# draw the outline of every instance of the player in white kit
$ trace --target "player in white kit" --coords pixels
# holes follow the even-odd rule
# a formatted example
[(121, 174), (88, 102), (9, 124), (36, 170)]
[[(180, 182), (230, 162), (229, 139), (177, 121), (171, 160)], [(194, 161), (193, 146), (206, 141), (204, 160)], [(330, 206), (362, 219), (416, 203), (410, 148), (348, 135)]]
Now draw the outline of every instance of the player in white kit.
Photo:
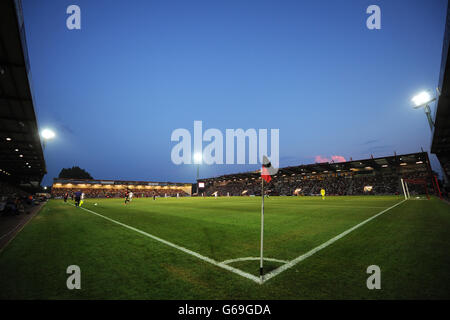
[(129, 203), (130, 202), (131, 202), (133, 195), (134, 194), (130, 191), (129, 190), (126, 194), (125, 200), (125, 204)]

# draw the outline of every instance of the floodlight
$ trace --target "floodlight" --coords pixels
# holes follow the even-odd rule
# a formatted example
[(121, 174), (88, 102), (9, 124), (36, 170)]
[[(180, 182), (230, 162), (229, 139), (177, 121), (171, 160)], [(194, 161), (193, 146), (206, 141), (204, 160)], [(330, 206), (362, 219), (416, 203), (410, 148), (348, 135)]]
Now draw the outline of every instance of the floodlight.
[(431, 96), (427, 91), (423, 91), (418, 94), (412, 98), (412, 100), (415, 105), (414, 109), (424, 108), (425, 113), (427, 117), (431, 131), (434, 127), (434, 123), (431, 116), (431, 110), (429, 104), (434, 101), (436, 100), (436, 98)]
[(416, 107), (420, 107), (429, 103), (435, 100), (436, 99), (432, 98), (430, 94), (426, 91), (423, 91), (421, 92), (412, 98), (412, 100)]
[(55, 132), (50, 129), (45, 129), (41, 131), (41, 135), (44, 140), (49, 140), (54, 138), (55, 136)]
[(194, 155), (194, 159), (195, 163), (201, 163), (202, 161), (202, 154), (200, 153), (195, 153)]

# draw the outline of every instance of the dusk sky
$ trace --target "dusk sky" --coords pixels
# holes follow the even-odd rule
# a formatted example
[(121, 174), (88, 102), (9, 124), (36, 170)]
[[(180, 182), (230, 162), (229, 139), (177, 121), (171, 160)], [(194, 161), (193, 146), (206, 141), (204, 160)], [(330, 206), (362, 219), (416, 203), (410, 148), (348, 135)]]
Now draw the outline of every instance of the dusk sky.
[[(46, 1), (24, 0), (23, 6), (35, 108), (40, 128), (49, 127), (56, 131), (58, 137), (46, 145), (45, 154), (48, 173), (42, 183), (47, 186), (63, 167), (79, 166), (91, 173), (93, 178), (185, 182), (194, 182), (196, 175), (195, 165), (174, 165), (171, 160), (171, 151), (176, 143), (170, 140), (173, 130), (184, 127), (193, 133), (194, 120), (202, 120), (204, 128), (231, 129), (280, 129), (280, 166), (307, 164), (337, 156), (356, 159), (376, 157), (429, 150), (432, 137), (423, 110), (413, 110), (411, 98), (423, 89), (435, 93), (439, 75), (447, 0), (424, 1), (268, 1), (264, 0), (172, 1), (86, 1), (74, 0)], [(256, 169), (258, 165), (201, 165), (200, 176), (207, 177)], [(381, 30), (368, 30), (366, 8), (373, 3), (381, 7)], [(71, 3), (81, 7), (81, 30), (68, 30), (66, 9)]]

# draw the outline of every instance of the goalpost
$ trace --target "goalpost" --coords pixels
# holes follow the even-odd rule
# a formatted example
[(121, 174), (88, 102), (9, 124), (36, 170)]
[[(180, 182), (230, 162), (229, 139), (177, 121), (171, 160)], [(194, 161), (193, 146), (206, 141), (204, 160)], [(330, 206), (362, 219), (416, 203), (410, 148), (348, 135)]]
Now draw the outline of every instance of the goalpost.
[[(403, 179), (402, 177), (401, 182), (403, 191), (405, 199), (413, 199), (424, 200), (425, 198), (429, 200), (430, 199), (427, 182), (425, 179)], [(410, 191), (411, 188), (411, 193)]]

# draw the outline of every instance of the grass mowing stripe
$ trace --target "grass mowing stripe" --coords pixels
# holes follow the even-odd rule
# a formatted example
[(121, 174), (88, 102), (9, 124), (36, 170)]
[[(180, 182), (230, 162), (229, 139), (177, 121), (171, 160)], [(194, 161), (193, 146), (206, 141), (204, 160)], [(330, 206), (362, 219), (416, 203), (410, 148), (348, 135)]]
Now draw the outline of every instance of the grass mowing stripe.
[(177, 245), (165, 240), (150, 234), (143, 231), (120, 222), (97, 213), (91, 210), (82, 207), (78, 207), (81, 209), (112, 222), (146, 236), (152, 239), (160, 242), (168, 246), (172, 247), (197, 258), (214, 265), (234, 273), (251, 280), (259, 284), (262, 284), (260, 278), (245, 272), (239, 269), (234, 268), (226, 264), (216, 261), (215, 260), (188, 249)]
[[(206, 262), (86, 211), (74, 208), (61, 200), (50, 200), (41, 211), (0, 254), (0, 299), (62, 299), (66, 300), (79, 299), (159, 299), (224, 299), (229, 300), (252, 299), (258, 300), (269, 299), (346, 299), (449, 299), (450, 295), (450, 211), (450, 207), (433, 196), (430, 201), (407, 201), (366, 224), (262, 285)], [(83, 207), (199, 253), (222, 263), (228, 259), (259, 256), (259, 232), (260, 212), (249, 208), (250, 200), (237, 197), (229, 201), (194, 199), (166, 199), (159, 201), (148, 199), (138, 199), (129, 206), (125, 206), (122, 199), (87, 199)], [(402, 200), (403, 198), (386, 196), (375, 202), (373, 196), (366, 196), (367, 201), (344, 202), (348, 197), (337, 198), (335, 202), (317, 199), (318, 204), (384, 206), (380, 209), (357, 209), (303, 207), (301, 199), (284, 197), (268, 208), (267, 249), (264, 256), (285, 260), (285, 263), (264, 261), (266, 274)], [(375, 264), (384, 272), (382, 290), (368, 290), (366, 267)], [(67, 290), (67, 265), (79, 265), (82, 271), (82, 290)], [(234, 261), (230, 266), (259, 277), (259, 261)], [(231, 225), (214, 224), (229, 220), (235, 222)], [(189, 221), (190, 216), (203, 219)], [(295, 201), (299, 208), (291, 206)], [(197, 206), (185, 205), (196, 202)], [(261, 205), (255, 200), (253, 206)]]
[(268, 281), (270, 279), (292, 267), (319, 251), (332, 244), (358, 228), (390, 210), (406, 201), (406, 198), (396, 204), (380, 212), (338, 235), (306, 253), (296, 258), (276, 269), (265, 275), (262, 282)]

